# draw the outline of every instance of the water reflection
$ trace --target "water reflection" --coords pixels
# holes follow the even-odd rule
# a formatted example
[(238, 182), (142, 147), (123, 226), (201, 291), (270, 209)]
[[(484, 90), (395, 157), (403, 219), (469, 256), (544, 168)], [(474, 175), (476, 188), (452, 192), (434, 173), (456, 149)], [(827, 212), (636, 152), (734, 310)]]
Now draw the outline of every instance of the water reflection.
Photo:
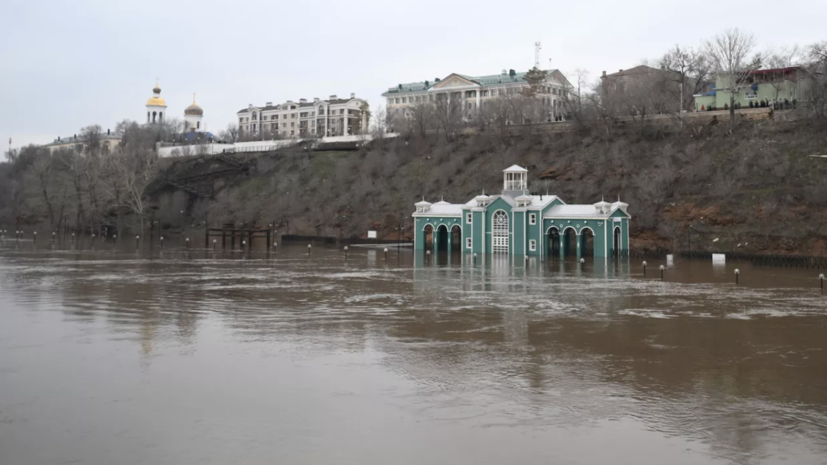
[[(528, 261), (440, 253), (427, 262), (408, 251), (351, 249), (346, 259), (341, 251), (286, 247), (277, 254), (166, 250), (33, 251), (24, 248), (0, 250), (0, 315), (9, 323), (0, 329), (0, 448), (11, 463), (45, 463), (36, 443), (49, 443), (54, 453), (86, 463), (112, 463), (111, 456), (90, 445), (103, 442), (131, 459), (122, 462), (228, 463), (243, 456), (245, 463), (269, 463), (276, 450), (285, 463), (336, 462), (343, 456), (355, 463), (475, 463), (530, 462), (602, 463), (615, 461), (619, 453), (633, 463), (822, 463), (827, 449), (827, 305), (811, 282), (811, 270), (752, 269), (740, 264), (743, 286), (731, 282), (731, 263), (720, 274), (704, 263), (678, 262), (661, 283), (656, 262), (650, 261), (646, 276), (633, 261)], [(48, 397), (43, 376), (62, 394)], [(156, 455), (134, 445), (143, 442), (157, 449)], [(78, 415), (77, 408), (100, 413)]]

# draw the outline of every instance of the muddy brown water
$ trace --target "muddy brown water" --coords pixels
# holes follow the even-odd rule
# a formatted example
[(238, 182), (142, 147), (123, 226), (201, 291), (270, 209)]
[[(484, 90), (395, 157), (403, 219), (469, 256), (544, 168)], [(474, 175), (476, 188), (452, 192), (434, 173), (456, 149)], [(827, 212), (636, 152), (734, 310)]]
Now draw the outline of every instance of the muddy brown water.
[[(753, 268), (741, 263), (718, 268), (704, 261), (679, 261), (660, 282), (658, 262), (650, 259), (645, 279), (639, 262), (555, 262), (522, 264), (441, 254), (416, 264), (410, 251), (351, 249), (346, 262), (341, 251), (316, 246), (309, 257), (304, 246), (283, 248), (275, 254), (217, 254), (201, 250), (61, 250), (8, 241), (0, 245), (0, 465), (96, 464), (620, 464), (825, 464), (827, 457), (827, 298), (820, 295), (816, 270)], [(735, 267), (741, 268), (740, 285), (733, 284)]]

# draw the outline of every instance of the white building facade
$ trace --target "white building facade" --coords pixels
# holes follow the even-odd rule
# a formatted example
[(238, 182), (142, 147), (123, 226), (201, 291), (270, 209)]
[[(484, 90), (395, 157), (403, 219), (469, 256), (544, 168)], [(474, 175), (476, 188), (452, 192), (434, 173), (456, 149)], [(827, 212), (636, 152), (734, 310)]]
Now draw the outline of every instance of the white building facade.
[[(381, 95), (387, 99), (388, 116), (402, 114), (415, 105), (435, 101), (442, 98), (450, 100), (459, 99), (467, 115), (472, 115), (492, 99), (521, 96), (525, 94), (530, 85), (526, 78), (527, 72), (503, 71), (499, 74), (482, 76), (471, 76), (453, 73), (444, 78), (404, 84), (398, 84)], [(565, 112), (563, 102), (571, 86), (563, 74), (558, 69), (546, 70), (546, 77), (537, 87), (533, 97), (540, 101), (547, 121), (561, 120)]]
[(269, 101), (263, 106), (250, 106), (237, 112), (239, 132), (242, 137), (278, 137), (283, 138), (320, 137), (329, 137), (362, 134), (367, 132), (370, 114), (368, 102), (351, 94), (350, 99), (341, 99), (332, 94), (328, 100), (314, 98), (312, 102), (302, 98), (298, 102), (288, 101), (275, 106)]

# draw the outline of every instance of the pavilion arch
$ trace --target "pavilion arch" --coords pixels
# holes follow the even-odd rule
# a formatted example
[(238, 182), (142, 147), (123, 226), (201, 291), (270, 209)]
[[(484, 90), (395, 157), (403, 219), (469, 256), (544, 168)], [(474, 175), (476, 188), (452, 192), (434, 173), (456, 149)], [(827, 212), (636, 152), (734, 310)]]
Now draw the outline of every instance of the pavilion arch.
[(551, 257), (558, 257), (560, 254), (560, 247), (561, 243), (560, 238), (560, 228), (556, 225), (551, 225), (546, 232), (546, 254)]
[(561, 255), (566, 256), (573, 256), (577, 255), (577, 241), (579, 237), (577, 231), (577, 229), (573, 226), (569, 225), (564, 228), (561, 235), (562, 239), (561, 243), (562, 251)]
[(615, 226), (612, 230), (612, 250), (611, 252), (613, 256), (619, 256), (619, 253), (622, 247), (622, 230), (620, 226)]
[(583, 226), (580, 230), (580, 234), (578, 238), (580, 245), (579, 251), (581, 256), (585, 256), (589, 254), (594, 255), (595, 239), (595, 232), (591, 227), (587, 226)]
[(434, 248), (435, 251), (448, 251), (448, 243), (449, 227), (444, 223), (440, 223), (436, 228), (434, 237), (436, 241)]
[(436, 229), (431, 223), (427, 223), (422, 227), (423, 239), (423, 243), (426, 250), (432, 246), (434, 237), (435, 237)]
[(462, 243), (462, 227), (458, 224), (454, 224), (449, 227), (449, 235), (452, 247), (452, 252), (457, 250), (461, 251), (465, 248), (465, 244)]

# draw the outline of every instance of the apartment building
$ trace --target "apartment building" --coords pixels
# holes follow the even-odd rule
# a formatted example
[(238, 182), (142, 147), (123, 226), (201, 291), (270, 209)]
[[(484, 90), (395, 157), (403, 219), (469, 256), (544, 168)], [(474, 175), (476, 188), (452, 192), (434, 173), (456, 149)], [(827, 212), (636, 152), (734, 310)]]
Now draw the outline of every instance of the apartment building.
[(315, 98), (311, 101), (301, 98), (298, 102), (290, 101), (275, 105), (271, 101), (262, 106), (251, 105), (237, 112), (239, 131), (242, 136), (251, 137), (296, 138), (316, 136), (321, 137), (360, 134), (367, 131), (369, 120), (369, 105), (367, 101), (351, 94), (350, 98), (339, 98), (332, 94), (327, 101)]

